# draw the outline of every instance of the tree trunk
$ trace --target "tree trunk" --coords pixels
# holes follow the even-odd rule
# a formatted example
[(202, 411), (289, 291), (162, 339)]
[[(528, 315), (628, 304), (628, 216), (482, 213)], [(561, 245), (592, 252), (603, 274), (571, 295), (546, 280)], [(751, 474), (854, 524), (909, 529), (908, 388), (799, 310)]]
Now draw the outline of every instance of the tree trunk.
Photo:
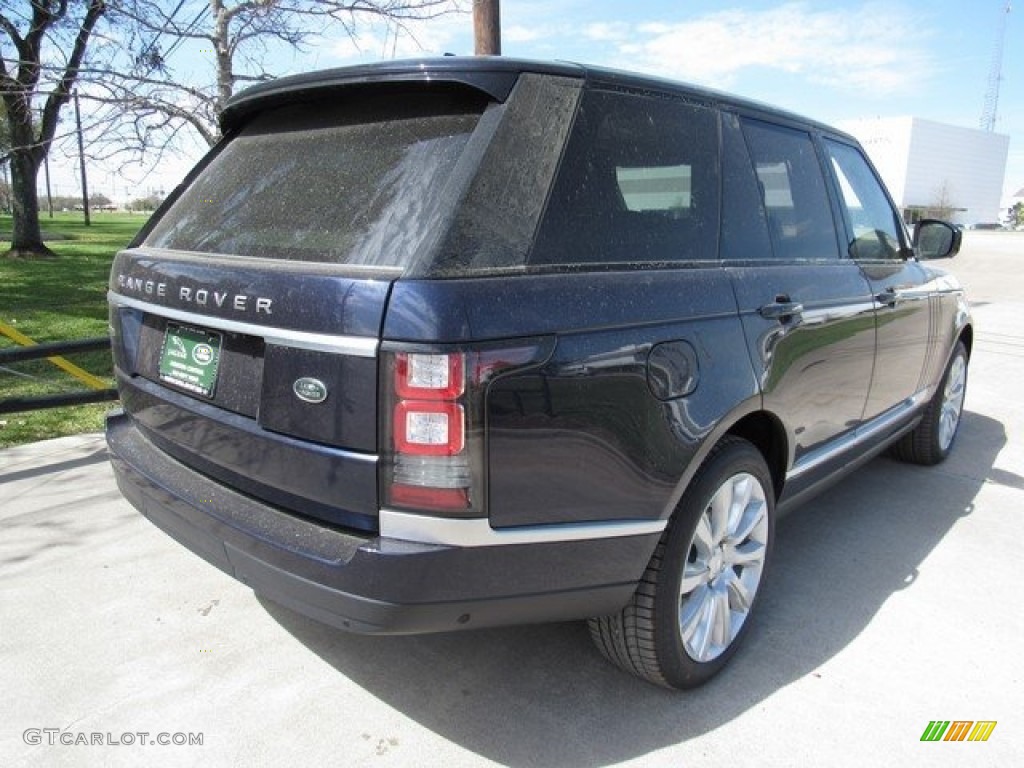
[[(217, 85), (218, 93), (216, 107), (217, 115), (222, 111), (233, 94), (234, 88), (233, 62), (231, 49), (230, 32), (230, 26), (233, 15), (219, 0), (214, 0), (211, 5), (215, 18), (213, 40), (217, 65)], [(218, 127), (217, 135), (220, 135)]]
[(11, 172), (13, 223), (11, 242), (11, 247), (4, 255), (8, 258), (42, 259), (49, 258), (56, 258), (56, 254), (43, 244), (39, 219), (39, 209), (37, 189), (39, 162), (34, 151), (16, 150), (11, 156)]

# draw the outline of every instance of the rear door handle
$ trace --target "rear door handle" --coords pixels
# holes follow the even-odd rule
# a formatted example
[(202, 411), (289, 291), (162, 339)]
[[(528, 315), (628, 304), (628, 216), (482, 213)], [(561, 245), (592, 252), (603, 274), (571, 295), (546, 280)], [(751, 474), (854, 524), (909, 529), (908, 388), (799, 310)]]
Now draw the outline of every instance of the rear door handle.
[(804, 308), (802, 303), (790, 301), (787, 297), (780, 296), (773, 302), (760, 307), (759, 312), (763, 318), (778, 319), (784, 322), (802, 315)]

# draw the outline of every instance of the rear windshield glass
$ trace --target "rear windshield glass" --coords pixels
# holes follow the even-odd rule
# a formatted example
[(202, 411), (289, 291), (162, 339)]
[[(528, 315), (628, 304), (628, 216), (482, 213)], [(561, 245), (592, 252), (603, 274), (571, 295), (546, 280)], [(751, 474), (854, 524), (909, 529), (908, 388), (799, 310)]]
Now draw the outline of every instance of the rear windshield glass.
[(276, 109), (256, 117), (212, 159), (145, 239), (146, 246), (186, 251), (382, 267), (405, 267), (413, 262), (442, 217), (444, 201), (457, 197), (445, 186), (454, 182), (453, 169), (485, 105), (483, 97), (433, 92), (429, 93), (391, 92), (331, 103), (302, 103)]

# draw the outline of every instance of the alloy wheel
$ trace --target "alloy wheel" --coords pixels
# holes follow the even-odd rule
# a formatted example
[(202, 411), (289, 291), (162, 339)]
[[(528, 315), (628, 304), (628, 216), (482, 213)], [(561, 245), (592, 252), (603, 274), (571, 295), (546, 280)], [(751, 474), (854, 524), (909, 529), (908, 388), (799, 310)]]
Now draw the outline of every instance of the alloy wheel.
[(736, 637), (747, 618), (759, 586), (767, 554), (769, 523), (765, 489), (754, 475), (744, 472), (732, 476), (716, 491), (697, 523), (679, 586), (679, 631), (686, 652), (694, 661), (703, 662), (715, 659), (725, 651)]

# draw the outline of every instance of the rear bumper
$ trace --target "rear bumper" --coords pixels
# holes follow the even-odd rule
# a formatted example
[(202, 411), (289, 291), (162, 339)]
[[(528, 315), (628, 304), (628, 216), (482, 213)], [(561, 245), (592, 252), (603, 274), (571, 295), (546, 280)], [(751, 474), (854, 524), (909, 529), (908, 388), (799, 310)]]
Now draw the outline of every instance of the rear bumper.
[(117, 483), (127, 499), (158, 527), (211, 563), (254, 589), (257, 593), (316, 620), (351, 631), (372, 634), (406, 634), (581, 618), (614, 612), (628, 601), (658, 541), (658, 533), (602, 539), (478, 547), (461, 547), (420, 543), (333, 528), (283, 511), (236, 492), (183, 465), (157, 448), (125, 413), (115, 412), (107, 420), (107, 438)]

